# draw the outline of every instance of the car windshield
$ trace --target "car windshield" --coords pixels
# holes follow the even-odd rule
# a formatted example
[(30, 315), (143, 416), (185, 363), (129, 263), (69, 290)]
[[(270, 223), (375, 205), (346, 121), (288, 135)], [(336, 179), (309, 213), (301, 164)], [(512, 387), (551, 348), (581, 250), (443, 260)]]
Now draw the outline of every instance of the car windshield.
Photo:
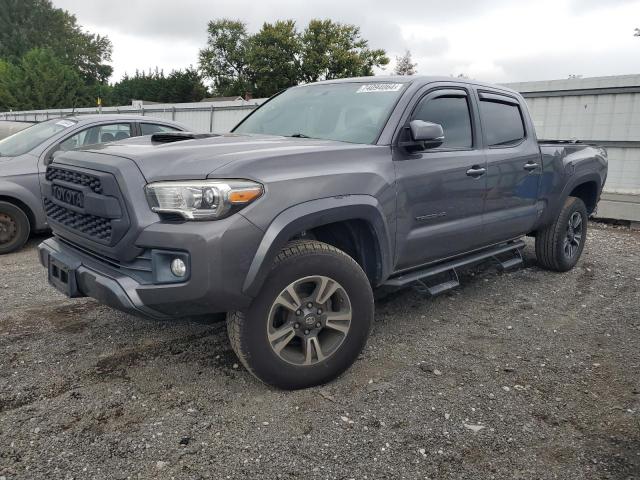
[(63, 119), (57, 118), (34, 125), (12, 135), (0, 141), (0, 156), (18, 156), (28, 152), (49, 138), (58, 133), (75, 125), (75, 121), (67, 119)]
[(363, 144), (370, 144), (375, 142), (406, 84), (371, 81), (367, 83), (347, 83), (317, 84), (291, 88), (264, 104), (233, 130), (238, 133), (261, 134), (333, 140)]

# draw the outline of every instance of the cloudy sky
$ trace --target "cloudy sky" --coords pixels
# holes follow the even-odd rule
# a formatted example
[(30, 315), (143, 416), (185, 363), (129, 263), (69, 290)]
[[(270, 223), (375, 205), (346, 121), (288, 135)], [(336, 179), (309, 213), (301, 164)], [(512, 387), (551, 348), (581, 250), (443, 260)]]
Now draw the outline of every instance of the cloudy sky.
[(310, 18), (329, 18), (337, 21), (359, 25), (372, 47), (386, 49), (391, 59), (409, 49), (412, 53), (420, 74), (455, 75), (462, 73), (479, 80), (502, 82), (566, 78), (570, 75), (595, 76), (640, 73), (640, 37), (633, 37), (634, 29), (640, 26), (640, 0), (439, 0), (407, 0), (395, 2), (372, 0), (235, 0), (231, 1), (209, 0), (53, 0), (54, 4), (75, 14), (82, 26), (91, 31), (107, 35), (113, 42), (114, 80), (137, 69), (160, 68), (168, 71), (197, 64), (198, 50), (206, 44), (206, 21), (215, 18), (237, 18), (247, 22), (250, 31), (257, 31), (264, 21), (292, 18), (303, 28)]

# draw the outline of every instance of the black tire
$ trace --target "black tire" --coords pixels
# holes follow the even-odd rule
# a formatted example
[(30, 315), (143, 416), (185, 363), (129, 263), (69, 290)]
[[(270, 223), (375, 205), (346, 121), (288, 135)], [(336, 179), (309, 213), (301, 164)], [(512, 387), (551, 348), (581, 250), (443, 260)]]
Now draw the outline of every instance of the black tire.
[(8, 202), (0, 201), (0, 255), (13, 252), (21, 248), (26, 242), (30, 233), (30, 225), (29, 220), (25, 212), (14, 204)]
[[(349, 256), (333, 246), (317, 241), (292, 241), (279, 253), (261, 291), (245, 312), (230, 312), (227, 316), (227, 328), (231, 344), (237, 356), (248, 371), (267, 384), (283, 389), (292, 390), (323, 384), (338, 377), (353, 364), (365, 345), (371, 329), (374, 313), (374, 302), (371, 286), (362, 268)], [(307, 365), (290, 363), (277, 353), (268, 338), (268, 330), (272, 328), (272, 313), (278, 304), (276, 300), (282, 297), (287, 288), (308, 278), (328, 278), (338, 284), (340, 291), (345, 294), (350, 314), (348, 330), (331, 353), (323, 360), (318, 353), (315, 359), (316, 363)], [(304, 308), (310, 305), (307, 300), (317, 295), (315, 289), (306, 300), (299, 296)], [(293, 345), (298, 341), (303, 349), (307, 337), (293, 337)], [(323, 327), (317, 329), (318, 338), (324, 329), (334, 335), (334, 329)], [(286, 314), (292, 316), (301, 314), (288, 309)], [(336, 302), (335, 297), (328, 297), (327, 302)], [(302, 329), (307, 317), (301, 316)], [(323, 350), (317, 342), (316, 352)], [(331, 308), (327, 306), (327, 312), (322, 313), (328, 314)], [(338, 299), (342, 306), (346, 303)], [(296, 334), (303, 334), (297, 329)]]
[[(574, 197), (568, 197), (555, 222), (544, 229), (537, 232), (535, 243), (536, 256), (539, 264), (544, 268), (553, 271), (564, 272), (574, 268), (581, 255), (586, 241), (588, 214), (584, 203), (581, 199)], [(571, 218), (577, 220), (579, 215), (581, 225), (579, 241), (576, 241), (577, 234), (573, 233), (573, 240), (570, 240), (572, 228), (568, 225)], [(569, 250), (570, 255), (567, 250), (567, 240), (573, 245)]]

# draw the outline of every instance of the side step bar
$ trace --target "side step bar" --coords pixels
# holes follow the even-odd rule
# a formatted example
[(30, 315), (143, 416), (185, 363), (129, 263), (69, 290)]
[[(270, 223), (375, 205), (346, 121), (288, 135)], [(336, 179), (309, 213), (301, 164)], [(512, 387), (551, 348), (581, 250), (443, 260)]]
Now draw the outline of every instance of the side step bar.
[[(418, 281), (417, 289), (422, 292), (436, 295), (459, 286), (458, 276), (456, 270), (458, 268), (479, 262), (487, 259), (492, 258), (498, 263), (498, 267), (502, 270), (514, 267), (523, 263), (521, 252), (525, 245), (523, 240), (517, 241), (495, 247), (463, 257), (452, 260), (433, 266), (423, 269), (409, 272), (387, 280), (383, 285), (389, 287), (402, 287)], [(448, 272), (448, 278), (441, 282), (430, 286), (425, 281), (425, 280)], [(510, 254), (510, 258), (503, 260), (499, 258), (506, 254)]]

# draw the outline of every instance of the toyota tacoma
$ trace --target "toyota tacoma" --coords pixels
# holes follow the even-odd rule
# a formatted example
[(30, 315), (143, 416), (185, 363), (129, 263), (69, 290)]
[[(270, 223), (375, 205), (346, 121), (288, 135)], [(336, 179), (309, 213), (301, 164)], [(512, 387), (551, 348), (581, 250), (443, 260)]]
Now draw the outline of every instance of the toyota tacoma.
[(328, 382), (344, 372), (357, 358), (369, 336), (374, 314), (374, 288), (396, 289), (412, 284), (433, 296), (458, 285), (458, 268), (492, 258), (504, 269), (522, 263), (523, 236), (534, 236), (537, 259), (542, 268), (562, 272), (574, 267), (585, 245), (588, 217), (595, 210), (608, 172), (605, 149), (577, 142), (539, 142), (524, 99), (515, 90), (462, 79), (411, 76), (358, 78), (327, 81), (289, 88), (258, 107), (228, 134), (165, 133), (56, 154), (42, 185), (46, 213), (55, 236), (39, 245), (40, 262), (47, 268), (50, 283), (70, 297), (88, 296), (118, 309), (158, 319), (225, 312), (231, 345), (244, 366), (263, 382), (285, 389), (303, 388)]

